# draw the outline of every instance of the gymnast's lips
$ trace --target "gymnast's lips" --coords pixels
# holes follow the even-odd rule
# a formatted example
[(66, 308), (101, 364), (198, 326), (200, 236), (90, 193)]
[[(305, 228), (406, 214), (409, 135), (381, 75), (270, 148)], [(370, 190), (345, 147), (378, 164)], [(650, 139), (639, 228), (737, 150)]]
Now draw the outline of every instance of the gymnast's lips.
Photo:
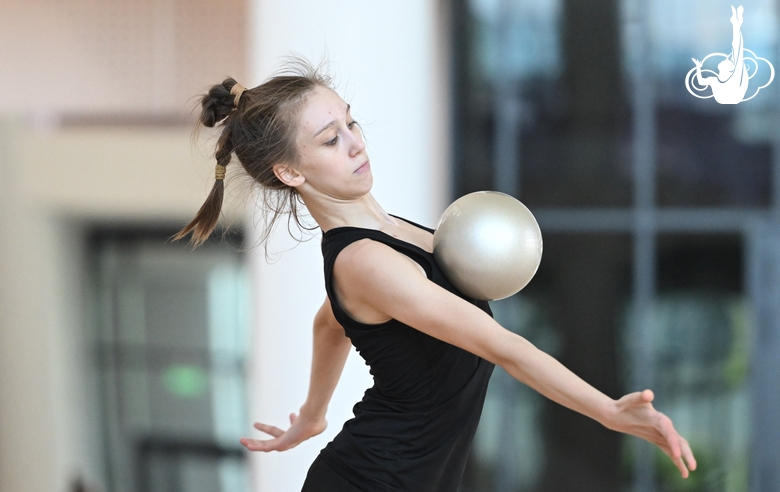
[(368, 170), (370, 167), (370, 162), (368, 161), (364, 162), (359, 168), (354, 171), (355, 174), (359, 174), (363, 172)]

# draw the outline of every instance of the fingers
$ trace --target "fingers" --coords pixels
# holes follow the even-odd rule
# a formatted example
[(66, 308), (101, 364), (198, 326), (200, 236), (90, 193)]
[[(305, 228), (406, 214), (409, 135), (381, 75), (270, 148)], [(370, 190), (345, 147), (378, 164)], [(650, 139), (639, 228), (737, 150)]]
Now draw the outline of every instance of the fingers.
[(652, 391), (648, 389), (644, 390), (645, 391), (631, 393), (623, 397), (621, 400), (627, 407), (644, 405), (649, 403), (653, 401), (654, 395)]
[(672, 461), (677, 467), (681, 474), (682, 478), (688, 478), (689, 474), (689, 470), (688, 469), (685, 465), (682, 458), (680, 457), (675, 457), (677, 458), (672, 457)]
[(642, 398), (645, 403), (649, 403), (653, 401), (654, 399), (654, 394), (652, 390), (648, 389), (647, 389), (640, 393)]
[(680, 440), (681, 438), (675, 429), (670, 419), (667, 416), (663, 415), (660, 424), (660, 431), (666, 442), (670, 450), (672, 459), (680, 459), (682, 453)]
[(276, 438), (281, 437), (285, 432), (277, 427), (264, 424), (257, 422), (254, 424), (254, 428), (260, 431), (270, 435)]
[(266, 452), (275, 450), (279, 450), (275, 439), (266, 441), (244, 438), (240, 438), (240, 443), (244, 446), (250, 451), (264, 451)]
[(305, 433), (301, 434), (301, 429), (292, 425), (298, 417), (294, 412), (289, 415), (291, 426), (288, 430), (283, 430), (275, 426), (265, 424), (258, 422), (254, 423), (253, 427), (258, 430), (273, 437), (273, 439), (263, 440), (257, 439), (241, 438), (240, 443), (251, 451), (262, 451), (266, 452), (273, 451), (284, 451), (293, 448), (310, 436)]
[(682, 455), (685, 460), (687, 464), (688, 469), (692, 471), (697, 469), (697, 463), (689, 444), (685, 439), (681, 437), (682, 451)]
[(654, 392), (646, 388), (644, 391), (629, 394), (618, 400), (619, 415), (623, 425), (616, 426), (614, 430), (620, 430), (644, 439), (658, 446), (669, 457), (680, 472), (683, 478), (687, 478), (692, 470), (696, 470), (697, 464), (689, 444), (676, 430), (670, 418), (653, 408)]
[(697, 463), (690, 446), (686, 439), (679, 435), (674, 428), (671, 420), (664, 416), (664, 421), (662, 425), (662, 433), (666, 439), (668, 448), (662, 447), (666, 453), (677, 467), (683, 478), (687, 478), (691, 472), (697, 469)]
[(277, 438), (269, 440), (260, 440), (245, 438), (240, 438), (240, 443), (250, 451), (259, 451), (263, 452), (280, 451), (285, 451), (294, 447), (299, 443), (296, 442), (291, 442), (290, 439), (281, 438)]
[(264, 440), (244, 438), (240, 438), (240, 443), (246, 447), (249, 451), (262, 451), (266, 452), (273, 451), (283, 451), (295, 446), (291, 443), (289, 437), (285, 436), (286, 432), (274, 426), (256, 422), (254, 428), (275, 438), (274, 439)]
[[(680, 449), (679, 442), (683, 439), (677, 435), (677, 439), (670, 439), (663, 443), (658, 444), (661, 449), (671, 460), (678, 469), (683, 479), (689, 477), (689, 469), (695, 469), (685, 465), (682, 454), (674, 452), (674, 447)], [(679, 444), (676, 446), (670, 445), (675, 441)]]

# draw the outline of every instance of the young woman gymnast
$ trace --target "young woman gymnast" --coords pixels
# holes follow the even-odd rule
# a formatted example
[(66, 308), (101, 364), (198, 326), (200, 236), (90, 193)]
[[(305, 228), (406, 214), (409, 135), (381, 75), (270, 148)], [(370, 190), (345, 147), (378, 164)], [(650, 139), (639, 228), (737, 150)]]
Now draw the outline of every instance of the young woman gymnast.
[(494, 364), (543, 395), (612, 429), (645, 439), (663, 449), (685, 478), (697, 465), (687, 441), (678, 434), (669, 418), (652, 407), (653, 393), (648, 389), (613, 400), (583, 381), (550, 356), (494, 321), (487, 302), (466, 298), (447, 281), (432, 258), (432, 230), (386, 212), (371, 194), (373, 176), (360, 127), (350, 114), (350, 106), (336, 94), (326, 76), (302, 62), (257, 87), (247, 90), (231, 78), (213, 87), (202, 99), (201, 125), (222, 127), (216, 150), (216, 184), (195, 218), (175, 236), (179, 240), (191, 232), (195, 246), (206, 240), (215, 227), (222, 204), (225, 170), (234, 154), (250, 177), (258, 183), (271, 220), (261, 236), (266, 239), (274, 221), (286, 215), (297, 221), (301, 201), (321, 229), (327, 296), (313, 322), (313, 359), (308, 396), (286, 430), (257, 422), (254, 428), (272, 437), (266, 440), (245, 438), (240, 441), (250, 451), (284, 451), (326, 430), (326, 410), (352, 344), (368, 364), (374, 381), (339, 434), (324, 448), (309, 469), (302, 491), (308, 492), (397, 491), (456, 492), (476, 429)]

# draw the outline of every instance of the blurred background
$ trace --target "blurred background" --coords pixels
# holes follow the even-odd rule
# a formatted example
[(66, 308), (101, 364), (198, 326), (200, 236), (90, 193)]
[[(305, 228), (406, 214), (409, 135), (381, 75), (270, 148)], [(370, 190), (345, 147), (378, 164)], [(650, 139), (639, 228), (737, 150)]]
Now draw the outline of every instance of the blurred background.
[[(247, 181), (230, 165), (224, 225), (231, 227), (197, 250), (167, 240), (196, 213), (213, 182), (213, 132), (191, 139), (198, 95), (228, 74), (249, 87), (260, 83), (292, 53), (329, 62), (338, 89), (365, 130), (375, 176), (375, 195), (388, 211), (433, 226), (448, 203), (469, 191), (496, 189), (520, 198), (538, 218), (544, 237), (544, 258), (534, 281), (519, 295), (492, 304), (498, 321), (547, 351), (612, 398), (651, 386), (658, 406), (690, 441), (701, 467), (685, 482), (660, 452), (551, 403), (496, 370), (460, 492), (561, 491), (777, 492), (780, 488), (780, 98), (776, 81), (748, 102), (727, 106), (689, 95), (683, 81), (695, 58), (731, 50), (730, 2), (723, 0), (402, 0), (396, 2), (233, 0), (0, 0), (0, 492), (298, 491), (311, 460), (338, 430), (370, 381), (363, 363), (353, 353), (329, 411), (329, 431), (285, 454), (247, 455), (237, 443), (257, 420), (281, 426), (305, 399), (311, 349), (310, 322), (324, 296), (318, 234), (299, 244), (281, 226), (270, 243), (271, 263), (256, 242), (258, 216)], [(776, 0), (745, 1), (744, 46), (778, 66), (780, 5)]]

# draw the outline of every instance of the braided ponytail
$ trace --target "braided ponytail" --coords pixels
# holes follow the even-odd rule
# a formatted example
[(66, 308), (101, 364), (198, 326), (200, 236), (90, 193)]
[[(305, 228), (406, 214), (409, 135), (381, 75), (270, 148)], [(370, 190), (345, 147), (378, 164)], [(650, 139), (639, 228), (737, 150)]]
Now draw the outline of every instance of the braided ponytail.
[[(230, 128), (227, 121), (223, 123), (225, 127), (218, 141), (215, 155), (217, 162), (215, 173), (215, 182), (208, 196), (193, 220), (173, 236), (173, 240), (180, 240), (192, 231), (190, 242), (195, 248), (206, 241), (216, 227), (221, 212), (224, 196), (224, 187), (225, 169), (231, 161), (233, 150)], [(234, 104), (239, 98), (230, 92), (237, 83), (233, 78), (228, 78), (221, 84), (216, 85), (201, 99), (202, 111), (199, 118), (200, 123), (207, 127), (213, 127), (220, 121), (227, 119), (235, 108)]]
[(173, 240), (179, 240), (185, 237), (188, 233), (192, 232), (190, 243), (196, 247), (206, 241), (216, 227), (221, 212), (224, 195), (224, 188), (225, 168), (231, 159), (232, 149), (230, 142), (229, 135), (226, 131), (222, 137), (216, 153), (217, 161), (215, 173), (215, 182), (208, 196), (193, 220), (174, 236)]

